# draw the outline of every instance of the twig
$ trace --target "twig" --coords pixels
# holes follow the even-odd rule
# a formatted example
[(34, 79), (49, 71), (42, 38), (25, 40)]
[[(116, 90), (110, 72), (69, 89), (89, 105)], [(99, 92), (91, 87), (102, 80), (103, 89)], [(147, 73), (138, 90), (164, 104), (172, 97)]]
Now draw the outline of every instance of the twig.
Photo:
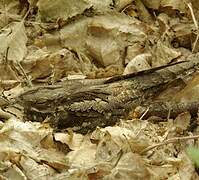
[(142, 120), (149, 110), (149, 106), (145, 111), (140, 118), (140, 120)]
[(167, 121), (170, 119), (171, 111), (170, 107), (168, 113), (167, 117)]
[(146, 152), (158, 147), (172, 143), (175, 143), (180, 141), (194, 139), (198, 139), (199, 137), (199, 135), (194, 135), (196, 136), (191, 136), (177, 137), (165, 140), (164, 142), (158, 143), (154, 145), (148, 147), (144, 149), (141, 153), (142, 154), (146, 153)]
[(7, 47), (6, 49), (5, 58), (5, 63), (7, 66), (8, 60), (8, 56), (9, 48), (11, 47)]
[(123, 12), (128, 9), (128, 8), (132, 6), (132, 3), (129, 4), (128, 4), (124, 7), (122, 8), (121, 12)]
[(187, 3), (187, 5), (190, 11), (192, 18), (193, 21), (197, 32), (197, 35), (195, 40), (193, 44), (192, 51), (193, 53), (195, 51), (196, 45), (199, 39), (199, 29), (197, 21), (193, 11), (192, 4), (191, 3)]
[(121, 149), (118, 154), (119, 154), (118, 157), (118, 158), (115, 163), (114, 166), (115, 168), (117, 166), (121, 158), (124, 153)]
[(25, 72), (23, 68), (20, 63), (21, 62), (17, 62), (17, 63), (23, 74), (26, 80), (26, 82), (28, 86), (28, 87), (32, 87), (32, 82), (31, 81)]
[(17, 64), (21, 71), (25, 79), (28, 86), (28, 87), (32, 87), (32, 83), (28, 76), (27, 75), (25, 71), (20, 63), (20, 62), (17, 61)]
[(131, 146), (131, 144), (128, 139), (126, 135), (124, 134), (122, 134), (126, 140), (127, 143), (132, 153), (134, 152)]
[(2, 98), (8, 103), (10, 103), (10, 101), (7, 97), (4, 92), (4, 89), (2, 92)]

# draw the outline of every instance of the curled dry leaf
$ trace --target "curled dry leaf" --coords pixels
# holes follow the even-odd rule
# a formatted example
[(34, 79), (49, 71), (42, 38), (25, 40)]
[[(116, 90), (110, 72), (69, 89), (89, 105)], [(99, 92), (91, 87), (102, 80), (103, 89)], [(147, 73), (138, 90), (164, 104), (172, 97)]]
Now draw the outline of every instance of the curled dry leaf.
[(23, 167), (24, 174), (25, 174), (27, 179), (41, 179), (50, 178), (56, 171), (52, 168), (51, 167), (44, 164), (41, 164), (35, 161), (31, 158), (26, 156), (22, 156), (20, 160), (19, 165), (20, 165), (22, 169)]
[[(86, 73), (90, 72), (93, 66), (90, 62), (85, 63), (78, 60), (80, 59), (76, 58), (72, 52), (66, 49), (61, 49), (63, 50), (55, 51), (54, 53), (50, 53), (46, 51), (38, 50), (28, 56), (22, 63), (23, 68), (26, 70), (27, 75), (31, 76), (32, 81), (33, 80), (45, 78), (50, 76), (52, 81), (55, 82), (60, 79), (69, 75), (82, 74), (82, 73), (86, 74)], [(87, 65), (86, 69), (84, 67)]]
[(158, 9), (160, 6), (161, 0), (152, 0), (150, 1), (146, 0), (142, 0), (142, 1), (147, 8)]
[[(198, 20), (198, 1), (189, 0), (185, 3), (179, 0), (138, 0), (134, 1), (126, 0), (103, 0), (60, 0), (56, 1), (44, 0), (1, 0), (0, 5), (0, 35), (0, 70), (1, 88), (12, 88), (4, 94), (11, 101), (5, 102), (4, 95), (1, 96), (0, 105), (5, 106), (10, 105), (6, 110), (14, 109), (13, 105), (18, 107), (18, 94), (23, 88), (23, 84), (13, 88), (16, 82), (21, 83), (17, 76), (21, 73), (15, 63), (20, 62), (22, 66), (23, 75), (33, 80), (33, 86), (38, 82), (45, 86), (31, 89), (31, 93), (20, 96), (23, 101), (27, 120), (33, 119), (39, 121), (45, 115), (44, 123), (23, 122), (25, 118), (14, 111), (18, 118), (9, 115), (2, 111), (0, 125), (0, 178), (7, 179), (113, 179), (199, 179), (193, 165), (183, 152), (188, 144), (193, 144), (193, 140), (179, 142), (165, 143), (165, 140), (186, 134), (192, 134), (189, 130), (191, 116), (184, 111), (193, 110), (193, 107), (178, 111), (181, 102), (188, 103), (198, 99), (198, 88), (197, 77), (191, 83), (186, 80), (198, 69), (198, 55), (190, 55), (197, 35), (197, 23), (193, 23), (193, 13)], [(61, 118), (60, 129), (65, 123), (70, 127), (77, 124), (73, 130), (84, 127), (86, 132), (95, 129), (97, 125), (106, 126), (110, 116), (113, 122), (125, 117), (119, 115), (128, 109), (130, 105), (136, 99), (145, 110), (149, 109), (148, 114), (155, 109), (159, 113), (155, 123), (133, 119), (128, 121), (127, 117), (115, 126), (103, 128), (97, 128), (92, 134), (82, 135), (69, 131), (69, 133), (59, 132), (53, 132), (46, 121), (50, 118), (56, 125), (57, 119)], [(124, 66), (127, 65), (124, 74), (131, 72), (129, 69), (131, 65), (138, 71), (152, 67), (161, 66), (177, 60), (185, 60), (189, 62), (165, 69), (136, 74), (134, 78), (120, 79), (115, 81), (104, 84), (105, 79), (95, 80), (78, 79), (78, 78), (67, 80), (67, 78), (80, 76), (88, 78), (107, 77), (123, 73)], [(169, 95), (159, 100), (164, 103), (157, 104), (147, 104), (146, 96), (156, 95), (163, 89), (162, 84), (170, 85), (166, 88), (174, 87), (172, 91), (167, 91)], [(167, 117), (170, 104), (174, 112), (184, 112), (177, 117), (175, 121), (158, 122)], [(178, 93), (174, 103), (168, 104), (164, 100), (172, 99), (177, 90), (183, 89)], [(21, 16), (29, 5), (30, 10), (22, 22), (19, 23)], [(59, 85), (46, 86), (47, 82), (52, 84), (60, 80)], [(192, 10), (187, 7), (188, 2), (192, 2)], [(198, 108), (197, 102), (194, 107), (194, 115)], [(195, 52), (199, 51), (196, 43)], [(184, 89), (185, 81), (189, 83)], [(151, 98), (149, 102), (156, 103)], [(22, 115), (23, 110), (18, 109)], [(189, 13), (193, 10), (192, 17)], [(128, 76), (118, 76), (123, 78)]]
[(68, 145), (71, 150), (78, 150), (81, 146), (84, 142), (85, 143), (86, 138), (84, 138), (84, 136), (80, 134), (72, 133), (73, 134), (67, 133), (55, 133), (54, 136), (55, 140)]
[(188, 102), (198, 101), (199, 99), (198, 90), (199, 92), (199, 75), (195, 75), (191, 80), (187, 81), (187, 83), (185, 87), (186, 88), (184, 88), (175, 95), (174, 98), (177, 102), (190, 103)]
[(130, 0), (116, 0), (114, 5), (117, 10), (120, 11), (122, 10), (127, 6), (133, 2)]
[(182, 13), (183, 13), (187, 12), (187, 6), (186, 8), (187, 4), (185, 4), (189, 2), (187, 1), (185, 2), (184, 0), (184, 2), (180, 0), (161, 0), (160, 6), (165, 8), (169, 8), (167, 7), (174, 9), (172, 10), (177, 10)]
[(120, 64), (122, 61), (121, 59), (120, 48), (116, 41), (112, 38), (107, 38), (107, 37), (102, 39), (101, 37), (99, 38), (89, 38), (87, 41), (87, 48), (90, 54), (96, 61), (96, 63), (100, 64), (101, 66), (105, 67), (116, 64)]
[(181, 132), (185, 130), (188, 130), (186, 129), (190, 126), (191, 116), (189, 112), (186, 112), (179, 114), (176, 118), (174, 122), (175, 127), (177, 128), (176, 131)]
[(144, 45), (141, 41), (140, 43), (138, 42), (139, 43), (134, 43), (134, 44), (127, 47), (127, 52), (125, 60), (125, 64), (127, 64), (134, 58), (138, 55), (143, 53), (144, 51)]
[(95, 1), (97, 0), (85, 0), (91, 5), (92, 5), (93, 10), (94, 8), (95, 13), (106, 12), (112, 11), (113, 5), (114, 7), (114, 2), (111, 0)]
[(15, 62), (19, 62), (22, 61), (25, 56), (27, 52), (27, 46), (26, 48), (27, 38), (24, 25), (22, 20), (22, 22), (18, 22), (12, 23), (8, 27), (1, 30), (2, 32), (0, 35), (0, 42), (1, 40), (0, 49), (0, 54), (8, 57), (7, 58), (7, 59)]
[(146, 166), (144, 161), (143, 160), (139, 155), (132, 153), (127, 153), (123, 155), (122, 156), (119, 161), (115, 168), (114, 168), (111, 170), (111, 174), (104, 177), (106, 178), (103, 178), (107, 180), (112, 179), (110, 180), (118, 179), (121, 177), (124, 179), (148, 179), (152, 178), (149, 176), (151, 176)]
[(137, 13), (140, 20), (144, 21), (142, 22), (147, 22), (149, 24), (153, 24), (153, 20), (152, 16), (149, 12), (149, 11), (145, 6), (141, 0), (137, 0), (139, 1), (135, 1), (136, 9), (138, 13)]
[(195, 169), (193, 165), (193, 163), (186, 153), (183, 151), (181, 151), (178, 156), (179, 159), (180, 157), (181, 161), (179, 164), (179, 176), (182, 180), (182, 178), (187, 179), (198, 179), (198, 175), (195, 171)]
[[(120, 126), (111, 127), (107, 127), (103, 129), (99, 129), (99, 128), (92, 133), (91, 138), (92, 142), (94, 142), (98, 144), (100, 141), (101, 145), (107, 138), (108, 137), (117, 145), (119, 150), (126, 151), (127, 149), (130, 151), (139, 153), (140, 152), (149, 145), (149, 143), (146, 139), (151, 138), (147, 137), (147, 132), (145, 132), (145, 129), (147, 124), (142, 124), (136, 121), (133, 122), (129, 122), (129, 124), (123, 124), (124, 127), (122, 127), (122, 124)], [(141, 133), (143, 134), (138, 134)]]
[(23, 180), (27, 180), (27, 178), (24, 172), (19, 168), (18, 167), (18, 166), (8, 161), (6, 161), (2, 162), (4, 161), (0, 162), (0, 178), (5, 179), (10, 179)]
[(27, 46), (26, 48), (27, 38), (24, 25), (22, 20), (22, 22), (14, 22), (10, 24), (6, 27), (1, 30), (0, 39), (0, 67), (0, 80), (1, 88), (4, 89), (9, 89), (12, 87), (16, 86), (20, 81), (15, 72), (14, 67), (17, 69), (18, 65), (24, 58), (27, 52)]
[[(1, 129), (0, 132), (1, 139), (0, 143), (1, 145), (0, 156), (3, 161), (7, 160), (15, 164), (20, 164), (20, 167), (22, 167), (25, 173), (28, 178), (32, 179), (32, 177), (45, 176), (55, 173), (55, 169), (61, 171), (68, 167), (68, 161), (66, 157), (63, 153), (57, 151), (54, 146), (48, 147), (50, 149), (44, 149), (41, 145), (42, 140), (47, 136), (52, 133), (52, 130), (45, 127), (37, 123), (35, 124), (26, 122), (26, 123), (21, 122), (15, 118), (10, 118), (4, 125)], [(39, 163), (45, 163), (42, 165)]]
[(16, 0), (12, 0), (6, 1), (1, 0), (0, 3), (0, 28), (3, 28), (4, 27), (14, 20), (20, 20), (21, 18), (20, 14), (19, 16), (20, 6), (20, 2)]
[(43, 1), (38, 1), (37, 5), (38, 7), (39, 13), (38, 15), (41, 20), (45, 22), (50, 22), (55, 21), (58, 19), (68, 20), (68, 19), (81, 14), (87, 9), (91, 8), (91, 5), (89, 4), (84, 0), (75, 0), (77, 1), (63, 0), (54, 1), (46, 0), (41, 0)]
[(123, 74), (128, 74), (139, 71), (146, 70), (151, 68), (150, 64), (149, 64), (152, 58), (151, 54), (147, 53), (145, 53), (143, 54), (137, 55), (136, 57), (131, 60), (125, 68)]
[(97, 146), (96, 155), (96, 160), (99, 162), (105, 162), (116, 163), (119, 158), (121, 153), (121, 149), (119, 145), (111, 136), (108, 132), (106, 132), (103, 137), (99, 142)]
[(152, 67), (155, 67), (163, 65), (168, 64), (173, 60), (179, 57), (181, 54), (180, 52), (173, 48), (168, 46), (162, 42), (158, 40), (157, 45), (154, 52), (154, 56), (151, 57), (153, 57), (152, 62)]
[(164, 11), (168, 13), (169, 12), (169, 8), (171, 8), (171, 10), (177, 10), (182, 13), (183, 13), (187, 12), (186, 3), (190, 2), (190, 0), (189, 0), (185, 2), (180, 0), (152, 0), (150, 1), (144, 0), (141, 1), (144, 3), (146, 7), (151, 8), (156, 10), (160, 8), (165, 8)]

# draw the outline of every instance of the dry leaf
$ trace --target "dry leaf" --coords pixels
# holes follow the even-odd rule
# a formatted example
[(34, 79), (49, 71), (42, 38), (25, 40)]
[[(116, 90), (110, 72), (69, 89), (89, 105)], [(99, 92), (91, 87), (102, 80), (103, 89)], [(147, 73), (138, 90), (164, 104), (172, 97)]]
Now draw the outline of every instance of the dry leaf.
[(158, 40), (156, 48), (154, 52), (154, 56), (151, 57), (153, 57), (152, 62), (152, 67), (155, 67), (167, 64), (169, 63), (174, 59), (178, 58), (181, 54), (180, 52), (175, 49), (171, 47), (169, 47), (162, 42)]
[(20, 2), (16, 0), (10, 0), (4, 1), (6, 0), (1, 0), (0, 3), (0, 28), (3, 28), (4, 27), (12, 21), (15, 20), (20, 20), (21, 18), (19, 14), (20, 6)]
[(151, 54), (147, 53), (143, 54), (138, 55), (130, 61), (124, 70), (123, 74), (127, 74), (139, 71), (150, 69), (151, 67), (149, 63), (150, 63), (152, 58)]
[(27, 52), (27, 46), (26, 48), (27, 38), (24, 25), (23, 22), (16, 22), (11, 24), (10, 23), (9, 27), (5, 28), (1, 30), (0, 39), (1, 44), (0, 45), (0, 54), (6, 56), (7, 53), (7, 59), (15, 62), (19, 62), (22, 61), (25, 56)]
[(145, 165), (145, 163), (141, 157), (139, 155), (131, 153), (127, 153), (123, 155), (122, 156), (119, 161), (116, 167), (112, 169), (111, 174), (105, 177), (104, 179), (108, 180), (123, 179), (131, 180), (132, 179), (150, 179), (150, 175), (151, 176)]
[(191, 118), (191, 114), (189, 112), (186, 112), (179, 114), (176, 118), (174, 122), (174, 124), (177, 129), (176, 131), (181, 132), (185, 131), (183, 130), (187, 130), (187, 129), (190, 124)]
[(39, 16), (42, 21), (47, 22), (52, 21), (50, 22), (55, 21), (58, 19), (68, 20), (68, 19), (83, 13), (85, 10), (90, 8), (91, 6), (84, 0), (78, 0), (74, 1), (66, 0), (58, 0), (54, 1), (46, 0), (41, 0), (43, 1), (38, 1), (37, 5), (39, 10)]

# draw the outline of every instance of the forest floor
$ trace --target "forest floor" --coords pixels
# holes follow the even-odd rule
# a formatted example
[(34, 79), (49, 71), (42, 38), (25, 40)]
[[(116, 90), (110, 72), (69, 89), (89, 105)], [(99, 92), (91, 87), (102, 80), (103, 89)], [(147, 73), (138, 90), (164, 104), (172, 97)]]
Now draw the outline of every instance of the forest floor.
[[(199, 165), (199, 152), (197, 148), (199, 144), (199, 117), (194, 116), (188, 111), (183, 112), (171, 118), (169, 110), (167, 118), (160, 121), (161, 117), (154, 116), (145, 118), (148, 108), (139, 118), (134, 114), (125, 119), (121, 119), (116, 125), (102, 128), (98, 127), (93, 131), (83, 135), (75, 132), (70, 128), (63, 131), (55, 131), (48, 122), (48, 116), (42, 123), (36, 118), (34, 122), (25, 119), (23, 108), (15, 100), (24, 92), (32, 88), (52, 85), (69, 80), (84, 79), (98, 79), (133, 73), (185, 60), (189, 57), (198, 55), (199, 47), (199, 28), (198, 24), (199, 14), (199, 2), (195, 0), (126, 0), (122, 1), (118, 0), (61, 0), (57, 1), (39, 0), (12, 0), (6, 1), (0, 0), (0, 93), (0, 179), (18, 180), (35, 179), (65, 179), (87, 179), (91, 180), (104, 179), (149, 179), (192, 180), (199, 179), (197, 165)], [(199, 77), (197, 72), (190, 72), (186, 77), (178, 78), (175, 87), (168, 86), (157, 98), (162, 100), (173, 99), (177, 102), (188, 103), (199, 100)]]

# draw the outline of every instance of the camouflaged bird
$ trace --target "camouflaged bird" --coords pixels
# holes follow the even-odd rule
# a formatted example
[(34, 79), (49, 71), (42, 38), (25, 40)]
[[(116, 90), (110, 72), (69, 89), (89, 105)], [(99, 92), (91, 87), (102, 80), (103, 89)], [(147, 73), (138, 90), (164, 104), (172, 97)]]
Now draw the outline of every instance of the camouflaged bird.
[(52, 125), (58, 129), (62, 129), (71, 128), (75, 131), (86, 133), (93, 130), (98, 126), (103, 127), (115, 124), (119, 120), (128, 116), (129, 112), (137, 106), (146, 104), (150, 105), (153, 101), (153, 98), (157, 96), (167, 85), (177, 79), (182, 79), (192, 74), (198, 70), (199, 66), (199, 53), (188, 56), (185, 62), (177, 63), (151, 69), (130, 74), (118, 76), (112, 78), (106, 79), (91, 80), (87, 79), (81, 80), (69, 80), (58, 84), (35, 88), (30, 89), (22, 94), (18, 98), (19, 102), (23, 105), (26, 119), (34, 121), (42, 121), (46, 119), (49, 119)]

